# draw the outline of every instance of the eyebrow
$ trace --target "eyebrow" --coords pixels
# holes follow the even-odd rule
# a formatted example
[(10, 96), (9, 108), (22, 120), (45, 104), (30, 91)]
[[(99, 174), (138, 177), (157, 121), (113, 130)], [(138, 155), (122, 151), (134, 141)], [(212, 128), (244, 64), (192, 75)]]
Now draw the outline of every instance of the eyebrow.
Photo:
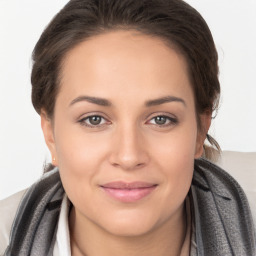
[(165, 103), (174, 102), (181, 102), (185, 107), (186, 105), (185, 101), (181, 98), (180, 98), (173, 96), (166, 96), (164, 97), (163, 97), (156, 99), (146, 101), (145, 105), (148, 107), (153, 106), (160, 105)]
[[(98, 105), (103, 106), (108, 106), (106, 107), (112, 106), (111, 102), (109, 100), (97, 97), (85, 96), (80, 96), (71, 101), (70, 106), (74, 105), (76, 103), (84, 101)], [(181, 102), (185, 107), (186, 105), (185, 101), (181, 98), (180, 98), (173, 96), (166, 96), (160, 98), (146, 101), (145, 106), (148, 107), (159, 105), (171, 102)]]
[(80, 96), (71, 101), (70, 106), (75, 104), (76, 103), (84, 101), (88, 101), (87, 102), (102, 106), (110, 106), (112, 105), (111, 102), (105, 99), (96, 97), (84, 96)]

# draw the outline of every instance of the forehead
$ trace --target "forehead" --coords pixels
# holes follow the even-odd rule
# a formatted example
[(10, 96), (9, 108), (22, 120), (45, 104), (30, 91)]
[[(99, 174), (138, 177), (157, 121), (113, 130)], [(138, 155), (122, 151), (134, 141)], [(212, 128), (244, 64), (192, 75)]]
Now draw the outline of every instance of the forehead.
[[(114, 96), (113, 91), (117, 95), (126, 97), (130, 94), (145, 94), (149, 98), (154, 98), (163, 94), (175, 93), (187, 92), (191, 93), (191, 88), (185, 58), (175, 50), (166, 44), (162, 39), (145, 35), (135, 31), (124, 31), (113, 31), (92, 37), (70, 50), (63, 61), (62, 72), (61, 91), (66, 91), (69, 95), (83, 93), (87, 94), (91, 92), (94, 96), (105, 97), (110, 97)], [(159, 93), (159, 95), (154, 94)]]

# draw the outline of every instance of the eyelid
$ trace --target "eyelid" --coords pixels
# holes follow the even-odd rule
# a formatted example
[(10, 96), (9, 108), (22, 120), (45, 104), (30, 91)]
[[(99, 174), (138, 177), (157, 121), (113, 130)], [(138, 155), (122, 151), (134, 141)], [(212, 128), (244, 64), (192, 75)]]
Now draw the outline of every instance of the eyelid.
[(108, 120), (110, 119), (105, 113), (96, 111), (94, 112), (90, 112), (84, 113), (80, 115), (77, 117), (77, 121), (79, 121), (79, 120), (94, 116), (99, 116), (103, 118)]
[(177, 116), (168, 112), (156, 112), (149, 114), (146, 118), (146, 120), (151, 120), (151, 119), (159, 116), (163, 116), (167, 117), (171, 119), (178, 119)]

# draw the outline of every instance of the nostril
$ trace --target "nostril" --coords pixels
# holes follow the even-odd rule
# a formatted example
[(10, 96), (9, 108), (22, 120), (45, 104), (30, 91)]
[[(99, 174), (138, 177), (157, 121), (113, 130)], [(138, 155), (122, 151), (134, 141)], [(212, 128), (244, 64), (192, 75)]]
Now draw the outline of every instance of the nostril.
[(146, 163), (131, 164), (133, 163), (118, 163), (114, 162), (113, 164), (112, 162), (112, 166), (114, 166), (114, 167), (126, 170), (133, 170), (141, 168), (146, 165), (144, 164)]

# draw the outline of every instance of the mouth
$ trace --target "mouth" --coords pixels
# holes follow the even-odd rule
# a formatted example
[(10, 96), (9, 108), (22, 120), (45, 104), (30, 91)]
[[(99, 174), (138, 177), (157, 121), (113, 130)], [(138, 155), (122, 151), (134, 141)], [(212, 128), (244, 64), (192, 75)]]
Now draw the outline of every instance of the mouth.
[(121, 202), (128, 203), (135, 202), (144, 198), (148, 196), (155, 190), (158, 185), (156, 184), (149, 183), (143, 182), (134, 182), (128, 183), (119, 181), (117, 182), (113, 182), (105, 184), (101, 186), (100, 186), (106, 193), (108, 195), (112, 198)]

